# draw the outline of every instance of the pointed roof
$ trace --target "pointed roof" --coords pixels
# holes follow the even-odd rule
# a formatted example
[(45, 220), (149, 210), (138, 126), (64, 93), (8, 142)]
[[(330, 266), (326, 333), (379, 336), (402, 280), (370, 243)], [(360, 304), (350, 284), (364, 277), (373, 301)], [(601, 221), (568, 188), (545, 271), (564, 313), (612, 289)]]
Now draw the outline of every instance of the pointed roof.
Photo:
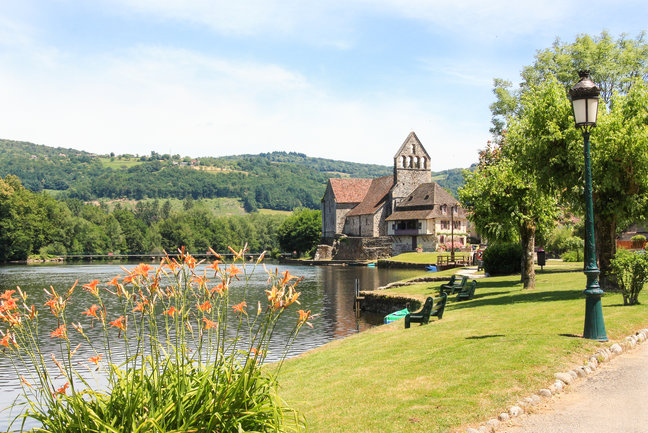
[(394, 181), (392, 174), (386, 176), (380, 177), (372, 180), (370, 187), (363, 201), (351, 210), (346, 216), (353, 216), (373, 214), (378, 210), (379, 210), (386, 200), (393, 185)]
[(360, 203), (365, 197), (369, 189), (373, 179), (359, 179), (337, 178), (330, 178), (329, 183), (336, 202), (340, 204), (345, 203)]
[(418, 138), (414, 131), (410, 132), (405, 140), (393, 158), (396, 159), (403, 153), (411, 155), (412, 153), (406, 150), (408, 145), (415, 144), (417, 151), (419, 148), (422, 152), (415, 151), (415, 154), (419, 154), (421, 153), (429, 159), (431, 159), (429, 155)]
[[(436, 182), (420, 184), (411, 194), (398, 204), (394, 213), (387, 218), (386, 221), (401, 220), (424, 219), (430, 219), (440, 217), (450, 217), (449, 213), (444, 214), (442, 210), (442, 205), (458, 205), (459, 203), (456, 199)], [(465, 218), (465, 211), (459, 206), (455, 216), (461, 218)]]

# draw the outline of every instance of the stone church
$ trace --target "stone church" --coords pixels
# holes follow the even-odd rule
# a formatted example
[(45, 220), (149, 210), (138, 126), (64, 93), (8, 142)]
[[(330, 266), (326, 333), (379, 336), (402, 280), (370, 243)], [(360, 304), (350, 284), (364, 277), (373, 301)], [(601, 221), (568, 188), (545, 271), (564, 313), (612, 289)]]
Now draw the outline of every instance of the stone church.
[[(355, 252), (336, 258), (347, 259), (349, 254), (359, 258), (373, 258), (415, 250), (435, 251), (442, 244), (449, 242), (453, 234), (455, 244), (466, 245), (467, 219), (457, 200), (432, 180), (429, 155), (414, 132), (410, 132), (394, 157), (394, 174), (374, 179), (353, 179), (337, 178), (329, 179), (322, 203), (323, 243), (339, 246), (339, 239), (344, 238), (346, 244), (355, 239)], [(366, 252), (374, 249), (374, 253)]]

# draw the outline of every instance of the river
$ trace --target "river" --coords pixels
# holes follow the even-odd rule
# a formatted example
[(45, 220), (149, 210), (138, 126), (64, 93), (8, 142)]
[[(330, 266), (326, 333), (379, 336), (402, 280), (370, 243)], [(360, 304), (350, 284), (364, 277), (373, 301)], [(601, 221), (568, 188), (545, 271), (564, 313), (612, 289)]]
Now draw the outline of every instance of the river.
[[(357, 278), (362, 291), (421, 274), (421, 270), (383, 269), (360, 266), (347, 267), (333, 266), (292, 266), (267, 264), (268, 269), (278, 268), (279, 272), (287, 271), (304, 279), (297, 285), (301, 292), (299, 309), (309, 310), (317, 317), (312, 321), (313, 329), (304, 325), (288, 356), (294, 356), (332, 341), (382, 323), (382, 316), (367, 314), (356, 317), (353, 307), (355, 282)], [(137, 264), (114, 264), (78, 264), (22, 265), (0, 267), (0, 292), (20, 286), (29, 296), (30, 304), (43, 305), (46, 299), (43, 289), (52, 286), (61, 294), (78, 279), (81, 286), (95, 279), (105, 283), (117, 275), (123, 275), (122, 265), (129, 269)], [(0, 353), (0, 409), (10, 406), (20, 392), (20, 387), (8, 358)], [(257, 267), (248, 282), (247, 305), (256, 306), (258, 301), (266, 305), (265, 293), (267, 276), (261, 267)], [(278, 326), (268, 359), (278, 356), (285, 337), (294, 325), (297, 314), (283, 317)], [(49, 314), (41, 314), (40, 319), (42, 329), (56, 329), (55, 318)], [(231, 296), (232, 304), (241, 301), (242, 283), (232, 285)], [(7, 430), (8, 413), (3, 410), (0, 414), (0, 431)], [(70, 314), (80, 314), (89, 305), (69, 305)], [(44, 337), (42, 349), (46, 351), (52, 340)]]

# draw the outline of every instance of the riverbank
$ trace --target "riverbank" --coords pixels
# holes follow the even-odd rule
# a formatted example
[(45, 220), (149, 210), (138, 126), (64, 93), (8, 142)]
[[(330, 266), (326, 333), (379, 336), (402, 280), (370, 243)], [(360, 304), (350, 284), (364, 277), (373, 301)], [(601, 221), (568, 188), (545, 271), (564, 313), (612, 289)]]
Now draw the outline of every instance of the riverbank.
[[(582, 295), (586, 277), (580, 272), (554, 272), (547, 269), (537, 277), (537, 288), (532, 291), (522, 289), (518, 276), (480, 279), (475, 299), (458, 303), (450, 297), (443, 320), (433, 320), (430, 324), (404, 329), (402, 321), (379, 327), (328, 344), (287, 362), (280, 378), (282, 397), (304, 413), (313, 432), (455, 432), (497, 416), (530, 392), (546, 387), (555, 381), (553, 374), (582, 363), (584, 358), (606, 344), (580, 338), (583, 326), (585, 301)], [(640, 295), (641, 305), (624, 308), (620, 294), (606, 294), (602, 300), (608, 336), (611, 341), (621, 339), (648, 324), (648, 295)], [(437, 292), (432, 288), (441, 284), (423, 282), (384, 290), (392, 296), (426, 297)]]

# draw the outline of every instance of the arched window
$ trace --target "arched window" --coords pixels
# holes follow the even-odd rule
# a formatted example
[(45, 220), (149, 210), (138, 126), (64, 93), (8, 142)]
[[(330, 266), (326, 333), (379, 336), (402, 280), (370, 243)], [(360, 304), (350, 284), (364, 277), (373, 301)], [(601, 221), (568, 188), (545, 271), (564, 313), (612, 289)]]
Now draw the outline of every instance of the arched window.
[(412, 166), (412, 158), (411, 156), (407, 156), (407, 163), (406, 167), (409, 168), (413, 167)]
[(421, 168), (426, 169), (427, 167), (427, 162), (426, 158), (422, 157), (421, 160)]
[(414, 156), (413, 159), (413, 168), (420, 168), (419, 165), (419, 158), (416, 156)]
[(405, 163), (406, 165), (406, 158), (403, 154), (400, 158), (400, 165), (403, 169), (404, 168), (406, 167)]
[(413, 155), (415, 152), (415, 144), (413, 143), (411, 144), (410, 145), (410, 151)]

